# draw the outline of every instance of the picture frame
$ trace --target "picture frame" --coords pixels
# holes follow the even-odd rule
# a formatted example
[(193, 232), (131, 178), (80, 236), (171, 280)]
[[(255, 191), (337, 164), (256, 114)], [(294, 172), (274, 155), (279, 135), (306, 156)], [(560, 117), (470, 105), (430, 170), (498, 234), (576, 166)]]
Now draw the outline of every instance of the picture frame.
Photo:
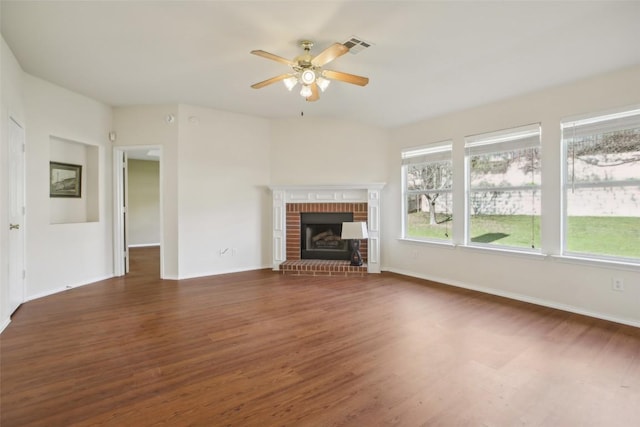
[(82, 165), (77, 165), (50, 161), (50, 197), (60, 197), (81, 198), (82, 170)]

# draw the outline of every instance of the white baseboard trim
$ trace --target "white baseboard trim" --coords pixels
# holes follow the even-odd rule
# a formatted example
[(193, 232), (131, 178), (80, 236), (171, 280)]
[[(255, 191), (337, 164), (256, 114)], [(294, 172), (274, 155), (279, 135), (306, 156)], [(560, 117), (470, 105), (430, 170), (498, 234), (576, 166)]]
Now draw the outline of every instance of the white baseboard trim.
[(640, 328), (640, 321), (629, 319), (621, 318), (602, 313), (586, 310), (582, 308), (564, 304), (553, 301), (536, 298), (531, 296), (478, 286), (439, 277), (430, 276), (425, 274), (418, 274), (407, 270), (389, 268), (386, 271), (407, 276), (431, 281), (446, 285), (467, 289), (520, 301), (542, 306), (609, 321)]
[(9, 324), (10, 324), (11, 320), (10, 318), (6, 318), (8, 319), (4, 319), (4, 320), (0, 325), (0, 333), (2, 333)]
[(200, 278), (210, 276), (214, 276), (226, 274), (238, 273), (266, 269), (270, 269), (273, 267), (270, 265), (263, 266), (259, 266), (245, 267), (233, 269), (228, 269), (191, 275), (180, 276), (179, 278), (172, 280), (182, 280), (196, 278)]
[(33, 295), (26, 297), (25, 302), (27, 302), (48, 296), (69, 290), (75, 288), (95, 283), (101, 281), (113, 278), (113, 275), (106, 275), (106, 276), (94, 278), (87, 281), (80, 282), (73, 284), (67, 285), (62, 288), (58, 288)]
[(147, 244), (132, 244), (128, 245), (129, 248), (148, 247), (156, 247), (160, 246), (160, 243), (151, 243)]

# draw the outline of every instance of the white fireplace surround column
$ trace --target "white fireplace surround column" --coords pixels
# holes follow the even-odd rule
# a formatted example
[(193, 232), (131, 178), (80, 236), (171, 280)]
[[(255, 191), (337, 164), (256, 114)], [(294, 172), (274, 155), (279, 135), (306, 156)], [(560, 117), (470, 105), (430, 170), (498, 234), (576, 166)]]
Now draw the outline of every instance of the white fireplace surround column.
[(269, 186), (272, 192), (273, 206), (273, 247), (272, 266), (275, 271), (279, 270), (279, 265), (286, 260), (286, 203), (367, 203), (368, 225), (368, 273), (380, 273), (381, 269), (380, 262), (380, 215), (381, 191), (386, 183), (370, 183), (368, 184), (319, 185), (277, 185)]

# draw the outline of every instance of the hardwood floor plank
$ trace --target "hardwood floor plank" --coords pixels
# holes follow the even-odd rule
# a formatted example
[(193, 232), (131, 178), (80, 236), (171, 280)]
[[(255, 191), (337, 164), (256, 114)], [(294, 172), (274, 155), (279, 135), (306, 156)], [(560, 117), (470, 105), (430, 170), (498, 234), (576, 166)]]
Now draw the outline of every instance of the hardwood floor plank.
[(178, 281), (159, 280), (158, 248), (137, 248), (132, 251), (132, 273), (125, 277), (103, 281), (23, 304), (0, 337), (0, 426), (172, 425), (241, 426), (415, 426), (427, 425), (640, 426), (640, 329), (393, 274), (328, 278), (285, 276), (265, 270)]

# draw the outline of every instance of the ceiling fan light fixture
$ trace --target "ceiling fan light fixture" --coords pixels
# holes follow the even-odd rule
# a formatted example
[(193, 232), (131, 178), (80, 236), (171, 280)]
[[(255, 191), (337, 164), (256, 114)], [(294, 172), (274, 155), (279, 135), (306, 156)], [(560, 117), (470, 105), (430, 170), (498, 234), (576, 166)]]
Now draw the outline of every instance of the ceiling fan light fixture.
[[(262, 50), (253, 50), (249, 53), (286, 65), (290, 68), (289, 72), (281, 74), (250, 86), (256, 90), (282, 80), (286, 88), (290, 91), (299, 83), (301, 87), (299, 94), (308, 101), (313, 102), (320, 100), (320, 92), (326, 91), (331, 81), (335, 80), (360, 86), (367, 86), (369, 78), (347, 73), (323, 69), (324, 66), (348, 52), (351, 47), (341, 43), (334, 43), (313, 57), (310, 52), (313, 42), (306, 40), (302, 40), (299, 45), (304, 49), (304, 53), (291, 60)], [(351, 40), (355, 43), (358, 40)]]
[(283, 82), (287, 89), (290, 91), (295, 87), (298, 81), (298, 78), (295, 76), (291, 76), (283, 80)]
[(303, 70), (300, 76), (301, 82), (306, 85), (312, 84), (316, 79), (316, 75), (314, 71), (310, 69)]
[(316, 82), (321, 91), (323, 92), (326, 90), (330, 83), (330, 80), (319, 76), (316, 80)]
[(310, 87), (306, 85), (303, 85), (301, 89), (300, 94), (302, 97), (306, 98), (312, 95), (312, 91)]

